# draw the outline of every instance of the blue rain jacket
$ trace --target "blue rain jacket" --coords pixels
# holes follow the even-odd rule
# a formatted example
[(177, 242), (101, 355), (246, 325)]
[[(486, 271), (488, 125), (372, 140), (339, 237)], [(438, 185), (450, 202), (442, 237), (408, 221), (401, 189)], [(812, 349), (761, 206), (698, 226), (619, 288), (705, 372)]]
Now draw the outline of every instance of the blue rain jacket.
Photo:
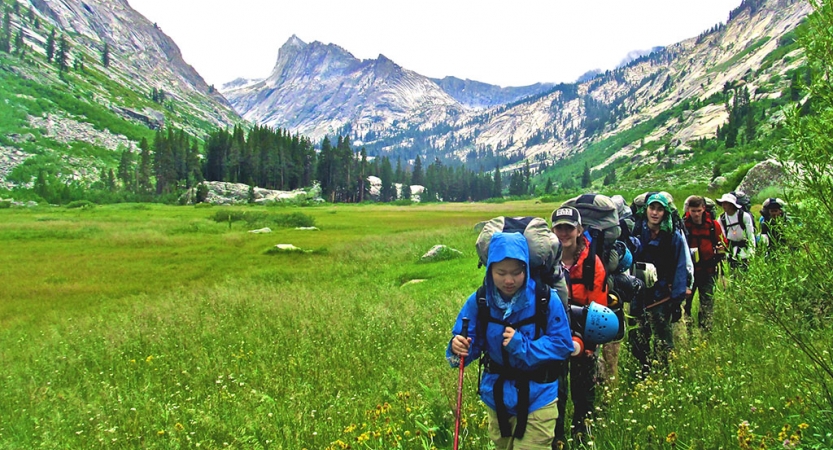
[[(458, 316), (452, 331), (452, 337), (462, 333), (462, 318), (470, 318), (468, 336), (472, 338), (472, 345), (465, 361), (467, 366), (486, 352), (498, 364), (524, 370), (536, 369), (544, 363), (568, 358), (573, 350), (573, 346), (569, 324), (563, 304), (555, 291), (551, 290), (547, 327), (539, 339), (535, 340), (536, 325), (532, 323), (519, 328), (506, 348), (509, 354), (509, 361), (504, 361), (501, 351), (504, 327), (496, 323), (487, 323), (485, 339), (476, 335), (478, 324), (476, 292), (469, 296)], [(490, 241), (485, 279), (488, 306), (493, 317), (502, 318), (505, 311), (496, 307), (493, 296), (495, 291), (490, 269), (492, 264), (510, 258), (522, 260), (526, 267), (525, 295), (506, 320), (513, 324), (535, 315), (535, 282), (529, 276), (529, 252), (526, 240), (522, 234), (496, 232)], [(542, 384), (530, 381), (529, 413), (555, 401), (558, 390), (558, 382)], [(494, 387), (498, 374), (484, 373), (480, 386), (481, 400), (495, 411)], [(506, 380), (504, 388), (504, 402), (510, 415), (517, 416), (518, 395), (514, 380)], [(446, 356), (453, 368), (459, 366), (459, 358), (451, 352), (450, 341), (446, 351)]]
[(651, 231), (644, 222), (642, 228), (634, 231), (637, 235), (641, 243), (641, 251), (635, 257), (635, 261), (652, 263), (656, 266), (658, 277), (657, 282), (649, 292), (650, 296), (648, 302), (656, 301), (670, 296), (673, 302), (679, 303), (684, 299), (688, 285), (687, 279), (688, 273), (686, 259), (688, 248), (684, 237), (677, 231), (670, 232), (660, 231), (656, 238), (651, 238)]

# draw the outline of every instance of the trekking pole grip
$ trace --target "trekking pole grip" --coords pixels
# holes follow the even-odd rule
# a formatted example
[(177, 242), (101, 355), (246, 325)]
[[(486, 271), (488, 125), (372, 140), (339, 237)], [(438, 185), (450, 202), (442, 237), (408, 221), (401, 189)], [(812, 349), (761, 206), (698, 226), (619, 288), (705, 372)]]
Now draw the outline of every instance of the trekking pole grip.
[(470, 321), (466, 316), (462, 320), (462, 329), (461, 334), (464, 338), (468, 338), (468, 325)]

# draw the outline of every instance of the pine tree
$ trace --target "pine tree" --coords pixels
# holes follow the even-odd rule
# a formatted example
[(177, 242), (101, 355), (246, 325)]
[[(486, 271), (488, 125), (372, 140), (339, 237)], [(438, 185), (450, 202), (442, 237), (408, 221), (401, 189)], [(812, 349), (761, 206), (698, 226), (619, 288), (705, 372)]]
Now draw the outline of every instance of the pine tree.
[(122, 183), (125, 190), (130, 191), (133, 189), (134, 179), (134, 167), (133, 169), (134, 162), (133, 155), (128, 148), (122, 151), (122, 152), (118, 168), (117, 169), (118, 178)]
[(411, 178), (411, 183), (415, 185), (424, 186), (424, 179), (421, 156), (417, 155), (415, 160)]
[(55, 52), (55, 32), (54, 27), (50, 33), (49, 37), (47, 39), (45, 52), (46, 52), (47, 61), (50, 63), (52, 62)]
[(57, 54), (55, 59), (59, 69), (59, 71), (62, 75), (68, 68), (68, 63), (70, 48), (69, 43), (64, 35), (62, 34), (59, 39), (58, 46)]
[(7, 53), (11, 53), (12, 29), (11, 22), (10, 13), (8, 9), (6, 9), (4, 14), (3, 21), (3, 27), (0, 31), (0, 50)]
[(76, 72), (83, 72), (85, 69), (84, 57), (83, 53), (77, 53), (75, 56), (74, 63), (73, 67)]
[(386, 156), (382, 158), (381, 167), (381, 171), (379, 177), (381, 180), (381, 196), (380, 200), (384, 202), (389, 202), (397, 199), (397, 195), (395, 186), (393, 182), (393, 170), (389, 158)]
[(151, 187), (151, 171), (152, 169), (150, 148), (146, 138), (142, 138), (139, 145), (140, 151), (140, 159), (137, 176), (136, 175), (137, 186), (140, 193), (146, 193), (150, 191)]
[(105, 184), (108, 191), (114, 192), (116, 189), (116, 178), (114, 172), (112, 168), (110, 168), (107, 173), (106, 182)]
[(500, 165), (498, 164), (495, 169), (494, 177), (493, 190), (490, 197), (498, 198), (502, 197), (502, 187), (501, 176)]
[(18, 30), (17, 34), (15, 36), (15, 52), (19, 55), (17, 56), (23, 57), (25, 53), (25, 48), (26, 48), (25, 44), (22, 30)]
[(110, 63), (110, 55), (109, 44), (105, 42), (101, 53), (101, 61), (102, 65), (106, 68), (108, 68)]
[(581, 187), (584, 188), (589, 188), (592, 184), (592, 180), (590, 168), (587, 162), (585, 165), (582, 177), (581, 183)]
[(36, 194), (45, 200), (49, 201), (51, 198), (51, 192), (46, 171), (43, 169), (39, 169), (36, 179), (34, 183), (33, 189)]

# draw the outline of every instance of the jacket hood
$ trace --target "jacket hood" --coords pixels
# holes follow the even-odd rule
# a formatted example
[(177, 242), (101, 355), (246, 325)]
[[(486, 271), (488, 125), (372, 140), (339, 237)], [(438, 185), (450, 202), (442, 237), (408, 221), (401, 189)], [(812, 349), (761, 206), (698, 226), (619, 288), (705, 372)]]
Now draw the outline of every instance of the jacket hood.
[(530, 276), (529, 259), (529, 251), (526, 238), (520, 233), (511, 233), (497, 232), (492, 235), (489, 245), (487, 263), (487, 270), (485, 280), (490, 292), (494, 285), (491, 274), (491, 264), (502, 261), (508, 258), (516, 259), (522, 261), (525, 267), (526, 275), (524, 285), (528, 285), (528, 281)]

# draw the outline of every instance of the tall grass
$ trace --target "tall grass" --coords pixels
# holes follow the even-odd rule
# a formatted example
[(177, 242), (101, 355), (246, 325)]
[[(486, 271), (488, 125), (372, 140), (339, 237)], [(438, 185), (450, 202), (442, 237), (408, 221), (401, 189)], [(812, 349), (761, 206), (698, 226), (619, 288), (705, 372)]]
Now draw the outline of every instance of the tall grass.
[[(474, 223), (499, 214), (548, 216), (552, 206), (525, 201), (497, 205), (347, 206), (305, 208), (323, 231), (282, 230), (265, 236), (249, 234), (242, 224), (228, 225), (212, 221), (213, 208), (114, 205), (88, 210), (45, 209), (0, 211), (0, 239), (12, 249), (15, 262), (3, 251), (2, 265), (13, 270), (0, 275), (4, 287), (0, 327), (0, 448), (311, 448), (449, 448), (457, 377), (443, 358), (451, 324), (465, 297), (478, 286), (484, 273), (476, 268)], [(734, 448), (742, 431), (771, 447), (784, 426), (805, 427), (801, 442), (829, 445), (814, 402), (819, 397), (800, 381), (807, 361), (777, 329), (765, 327), (748, 305), (732, 297), (732, 282), (718, 295), (714, 332), (707, 336), (677, 326), (677, 353), (667, 371), (641, 381), (632, 376), (633, 360), (623, 350), (619, 379), (604, 386), (594, 427), (594, 448)], [(488, 448), (484, 406), (475, 398), (476, 366), (470, 366), (465, 379), (464, 448)], [(420, 264), (420, 255), (438, 242), (463, 251), (463, 258)], [(303, 248), (326, 247), (327, 253), (263, 256), (262, 250), (282, 240)]]

